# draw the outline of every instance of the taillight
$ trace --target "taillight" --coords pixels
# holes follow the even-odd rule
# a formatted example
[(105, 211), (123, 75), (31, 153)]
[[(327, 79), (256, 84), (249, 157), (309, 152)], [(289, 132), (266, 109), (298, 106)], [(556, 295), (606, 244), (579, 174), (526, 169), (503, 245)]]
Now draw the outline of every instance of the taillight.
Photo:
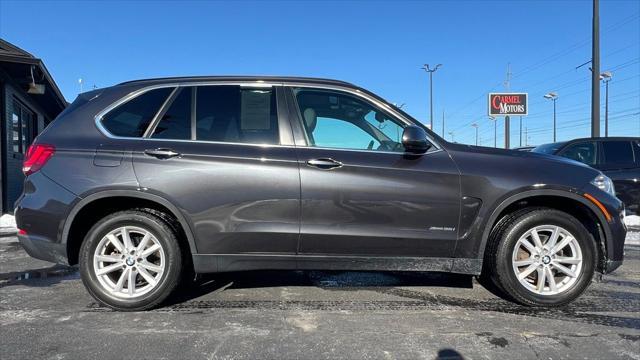
[(55, 148), (53, 145), (39, 144), (32, 144), (28, 149), (24, 159), (22, 171), (27, 176), (32, 174), (36, 172), (44, 166), (49, 159), (53, 156), (55, 152)]

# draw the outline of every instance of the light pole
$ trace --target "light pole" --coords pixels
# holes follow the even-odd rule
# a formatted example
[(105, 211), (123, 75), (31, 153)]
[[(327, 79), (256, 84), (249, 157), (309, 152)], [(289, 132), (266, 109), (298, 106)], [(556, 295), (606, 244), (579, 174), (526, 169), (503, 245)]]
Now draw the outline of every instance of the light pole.
[(433, 91), (432, 82), (433, 74), (438, 68), (442, 66), (442, 64), (437, 64), (432, 70), (429, 65), (430, 64), (426, 64), (421, 68), (424, 69), (428, 74), (429, 72), (429, 79), (430, 87), (429, 85), (430, 97), (430, 121), (431, 129), (433, 132)]
[(475, 145), (478, 146), (478, 131), (479, 125), (477, 123), (473, 123), (471, 126), (475, 128), (476, 132), (475, 130)]
[(489, 116), (490, 120), (492, 120), (494, 123), (494, 148), (497, 148), (497, 121), (496, 117), (492, 116)]
[(608, 137), (608, 84), (612, 77), (612, 73), (608, 71), (601, 74), (600, 73), (600, 77), (605, 83), (605, 137)]
[(558, 97), (558, 94), (554, 92), (551, 92), (543, 96), (545, 99), (549, 99), (553, 101), (553, 142), (556, 142), (556, 101)]
[(591, 137), (600, 137), (600, 85), (599, 81), (600, 69), (600, 45), (599, 14), (599, 0), (592, 0), (592, 56), (591, 60), (592, 64), (592, 76), (591, 83), (592, 87), (591, 104)]

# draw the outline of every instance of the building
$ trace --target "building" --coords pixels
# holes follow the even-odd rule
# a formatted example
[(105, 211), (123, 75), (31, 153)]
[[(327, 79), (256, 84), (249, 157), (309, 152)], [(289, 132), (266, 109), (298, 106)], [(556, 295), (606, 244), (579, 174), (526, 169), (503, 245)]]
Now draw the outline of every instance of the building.
[(24, 177), (21, 171), (24, 155), (33, 139), (66, 107), (67, 103), (42, 61), (29, 53), (5, 41), (0, 38), (0, 183), (0, 214), (12, 212), (16, 201), (22, 191)]

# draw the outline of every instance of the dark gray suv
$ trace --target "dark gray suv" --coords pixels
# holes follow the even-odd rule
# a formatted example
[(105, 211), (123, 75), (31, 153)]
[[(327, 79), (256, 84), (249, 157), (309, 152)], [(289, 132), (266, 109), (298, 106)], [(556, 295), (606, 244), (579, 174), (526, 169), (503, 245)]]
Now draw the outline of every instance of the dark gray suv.
[(525, 305), (558, 306), (576, 299), (587, 287), (595, 272), (609, 273), (622, 264), (625, 233), (623, 204), (615, 197), (612, 181), (598, 171), (577, 162), (549, 155), (452, 144), (437, 136), (404, 112), (366, 90), (344, 82), (318, 79), (277, 77), (192, 77), (134, 81), (82, 94), (35, 140), (26, 157), (24, 192), (17, 203), (16, 217), (20, 241), (32, 256), (51, 261), (79, 265), (83, 283), (99, 302), (119, 310), (141, 310), (161, 304), (187, 274), (259, 269), (299, 269), (437, 271), (480, 275), (508, 298)]

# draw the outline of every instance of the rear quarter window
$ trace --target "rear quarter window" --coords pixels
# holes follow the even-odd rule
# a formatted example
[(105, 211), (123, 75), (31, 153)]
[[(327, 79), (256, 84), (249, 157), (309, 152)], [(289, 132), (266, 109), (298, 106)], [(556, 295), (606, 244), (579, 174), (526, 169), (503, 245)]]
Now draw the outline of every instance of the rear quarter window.
[(102, 117), (102, 125), (112, 135), (124, 137), (142, 137), (142, 136), (162, 105), (173, 90), (173, 88), (161, 88), (159, 89), (151, 90), (132, 99), (112, 110)]

